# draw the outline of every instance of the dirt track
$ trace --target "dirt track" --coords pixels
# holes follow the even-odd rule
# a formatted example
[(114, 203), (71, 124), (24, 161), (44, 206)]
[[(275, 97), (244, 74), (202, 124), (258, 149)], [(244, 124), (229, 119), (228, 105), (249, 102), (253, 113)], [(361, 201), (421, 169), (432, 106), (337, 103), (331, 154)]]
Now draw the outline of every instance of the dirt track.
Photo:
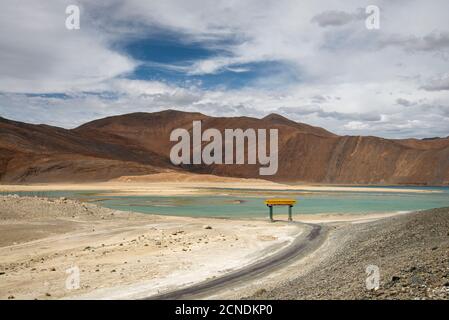
[[(162, 300), (185, 299), (198, 299), (212, 294), (216, 291), (225, 289), (237, 283), (241, 283), (252, 279), (262, 277), (266, 274), (278, 268), (294, 259), (298, 259), (307, 252), (316, 248), (324, 239), (326, 233), (321, 225), (308, 225), (307, 235), (298, 237), (291, 245), (274, 255), (238, 270), (215, 279), (203, 282), (183, 289), (177, 290), (163, 294), (149, 297), (148, 299)], [(301, 223), (301, 227), (305, 226)]]

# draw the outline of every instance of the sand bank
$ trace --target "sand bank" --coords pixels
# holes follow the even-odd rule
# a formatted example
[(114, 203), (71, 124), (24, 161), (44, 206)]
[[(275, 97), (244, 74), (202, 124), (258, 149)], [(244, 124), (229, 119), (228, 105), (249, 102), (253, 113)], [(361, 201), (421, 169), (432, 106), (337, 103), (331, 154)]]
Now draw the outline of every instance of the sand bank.
[(277, 183), (259, 179), (246, 179), (212, 176), (214, 175), (204, 175), (168, 172), (157, 174), (141, 176), (127, 176), (106, 182), (90, 183), (62, 183), (40, 184), (14, 185), (0, 185), (0, 192), (7, 192), (30, 191), (36, 192), (53, 191), (74, 191), (78, 190), (91, 191), (100, 191), (104, 194), (112, 193), (115, 195), (161, 195), (165, 196), (186, 195), (194, 195), (225, 194), (231, 192), (238, 192), (241, 196), (249, 192), (253, 197), (258, 195), (251, 191), (258, 190), (259, 196), (261, 192), (286, 191), (305, 193), (310, 192), (375, 192), (396, 193), (400, 192), (411, 193), (424, 193), (439, 192), (434, 190), (424, 190), (409, 188), (405, 188), (395, 189), (383, 187), (341, 186), (334, 186), (297, 184), (296, 185)]
[[(0, 198), (0, 299), (7, 299), (114, 298), (141, 298), (222, 275), (274, 253), (286, 246), (303, 231), (300, 227), (283, 222), (271, 223), (261, 220), (237, 220), (173, 217), (150, 215), (112, 210), (72, 200), (9, 196)], [(71, 289), (66, 288), (67, 270), (72, 267), (80, 268), (80, 289)]]

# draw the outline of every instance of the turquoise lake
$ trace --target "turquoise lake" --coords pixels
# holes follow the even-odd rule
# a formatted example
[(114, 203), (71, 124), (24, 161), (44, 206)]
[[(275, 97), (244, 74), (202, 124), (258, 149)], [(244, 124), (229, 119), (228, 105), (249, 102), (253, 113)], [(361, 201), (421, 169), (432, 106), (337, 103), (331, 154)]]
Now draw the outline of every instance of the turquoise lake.
[[(286, 191), (252, 190), (257, 196), (251, 195), (248, 190), (226, 189), (214, 189), (217, 195), (179, 196), (116, 196), (108, 192), (102, 195), (103, 191), (80, 191), (18, 192), (14, 193), (21, 195), (47, 197), (67, 197), (95, 203), (102, 206), (119, 210), (168, 215), (186, 216), (221, 217), (267, 217), (267, 209), (263, 202), (264, 198), (269, 196), (295, 198), (298, 202), (293, 209), (293, 213), (308, 214), (337, 214), (346, 213), (357, 214), (419, 210), (440, 207), (449, 207), (449, 187), (411, 188), (413, 189), (437, 191), (433, 193), (414, 193), (394, 192), (403, 189), (412, 189), (408, 187), (388, 187), (393, 192), (380, 192), (374, 189), (370, 192), (338, 191), (328, 192), (318, 191), (314, 192)], [(275, 209), (275, 213), (286, 213), (286, 208), (281, 207)], [(219, 193), (227, 193), (230, 195), (219, 195)]]

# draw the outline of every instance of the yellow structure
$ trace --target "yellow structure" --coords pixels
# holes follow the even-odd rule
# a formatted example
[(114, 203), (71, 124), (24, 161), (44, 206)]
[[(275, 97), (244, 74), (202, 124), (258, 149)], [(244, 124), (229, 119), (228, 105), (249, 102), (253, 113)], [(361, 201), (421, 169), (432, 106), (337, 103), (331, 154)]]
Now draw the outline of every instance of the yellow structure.
[(296, 200), (292, 199), (286, 199), (276, 198), (272, 198), (274, 199), (269, 199), (265, 200), (265, 204), (269, 206), (270, 205), (289, 205), (294, 206), (292, 205), (296, 204)]
[(273, 223), (273, 206), (280, 206), (284, 205), (289, 207), (288, 210), (288, 220), (292, 222), (292, 208), (294, 204), (296, 204), (297, 201), (293, 199), (278, 198), (274, 198), (272, 199), (268, 199), (264, 201), (267, 206), (269, 207), (269, 211), (270, 219)]

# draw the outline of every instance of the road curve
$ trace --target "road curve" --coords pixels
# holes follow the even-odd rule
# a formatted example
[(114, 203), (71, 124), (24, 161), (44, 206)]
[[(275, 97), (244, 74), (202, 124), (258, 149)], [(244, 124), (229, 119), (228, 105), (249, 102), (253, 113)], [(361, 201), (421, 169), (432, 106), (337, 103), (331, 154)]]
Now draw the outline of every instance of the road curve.
[(210, 295), (228, 286), (252, 279), (273, 271), (293, 260), (302, 256), (307, 252), (319, 246), (319, 245), (325, 237), (325, 233), (322, 226), (314, 224), (306, 224), (312, 228), (306, 237), (299, 236), (296, 240), (286, 248), (262, 260), (256, 262), (245, 267), (219, 277), (201, 282), (188, 287), (144, 298), (144, 300), (166, 300), (189, 299), (200, 298), (204, 296)]

